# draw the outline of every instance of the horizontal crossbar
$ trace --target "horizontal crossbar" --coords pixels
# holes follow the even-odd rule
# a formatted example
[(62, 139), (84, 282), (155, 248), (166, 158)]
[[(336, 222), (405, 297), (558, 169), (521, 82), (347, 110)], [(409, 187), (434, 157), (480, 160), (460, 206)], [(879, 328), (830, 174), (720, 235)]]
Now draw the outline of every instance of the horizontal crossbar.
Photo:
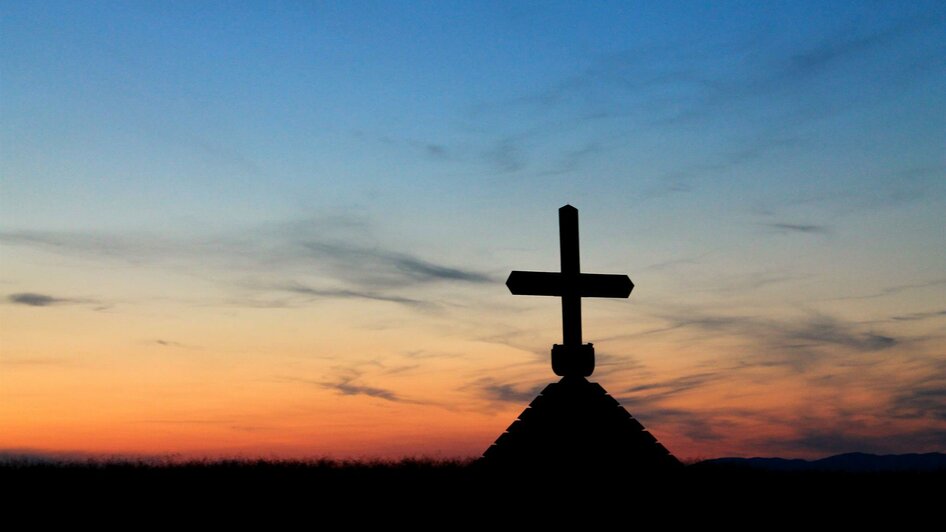
[(507, 286), (513, 295), (523, 295), (555, 296), (574, 295), (581, 297), (628, 298), (634, 286), (628, 275), (608, 274), (593, 274), (583, 273), (576, 275), (565, 275), (561, 273), (555, 272), (512, 271), (506, 282)]

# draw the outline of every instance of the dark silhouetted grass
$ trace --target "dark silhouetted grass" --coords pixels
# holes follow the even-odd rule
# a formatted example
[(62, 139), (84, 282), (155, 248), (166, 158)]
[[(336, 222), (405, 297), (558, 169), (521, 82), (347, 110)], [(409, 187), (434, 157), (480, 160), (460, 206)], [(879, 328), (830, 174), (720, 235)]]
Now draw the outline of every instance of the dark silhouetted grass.
[(907, 508), (911, 517), (943, 507), (944, 473), (871, 473), (775, 472), (718, 464), (698, 463), (662, 475), (609, 470), (563, 472), (553, 464), (539, 470), (494, 470), (468, 460), (337, 461), (331, 460), (215, 460), (193, 461), (117, 460), (60, 461), (13, 459), (0, 463), (0, 482), (8, 494), (8, 507), (17, 507), (17, 500), (29, 503), (39, 501), (59, 507), (74, 503), (84, 508), (106, 505), (132, 512), (197, 513), (234, 517), (234, 512), (265, 513), (284, 517), (315, 512), (325, 514), (356, 511), (351, 516), (374, 520), (393, 511), (399, 515), (436, 512), (480, 518), (492, 513), (535, 511), (551, 519), (557, 513), (603, 516), (628, 512), (656, 512), (670, 504), (686, 515), (695, 512), (791, 512), (795, 515), (857, 511), (891, 512)]

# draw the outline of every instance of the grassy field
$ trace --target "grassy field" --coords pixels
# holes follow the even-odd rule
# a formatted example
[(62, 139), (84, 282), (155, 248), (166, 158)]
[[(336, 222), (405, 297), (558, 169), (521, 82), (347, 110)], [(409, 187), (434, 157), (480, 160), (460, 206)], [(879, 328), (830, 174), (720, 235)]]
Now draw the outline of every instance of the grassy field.
[(609, 469), (565, 471), (553, 467), (527, 470), (491, 469), (470, 461), (407, 460), (395, 462), (281, 461), (255, 460), (172, 462), (136, 461), (46, 461), (12, 460), (0, 465), (0, 482), (14, 498), (51, 500), (176, 501), (178, 505), (251, 502), (255, 505), (276, 506), (306, 502), (330, 505), (332, 501), (420, 501), (456, 504), (474, 501), (502, 504), (530, 498), (612, 508), (628, 504), (639, 507), (649, 502), (672, 501), (693, 505), (800, 506), (835, 510), (852, 501), (861, 506), (943, 508), (946, 473), (871, 473), (771, 472), (724, 465), (693, 464), (676, 471), (647, 473)]
[(7, 531), (58, 527), (131, 530), (146, 529), (183, 529), (322, 530), (431, 529), (441, 531), (484, 529), (538, 531), (566, 529), (597, 530), (648, 528), (710, 528), (764, 530), (788, 528), (818, 529), (831, 526), (845, 531), (889, 523), (894, 530), (937, 530), (942, 518), (946, 475), (909, 473), (859, 474), (825, 473), (772, 473), (725, 467), (689, 466), (673, 473), (651, 474), (609, 470), (564, 473), (555, 469), (502, 471), (484, 469), (468, 462), (413, 461), (356, 463), (273, 461), (229, 461), (162, 464), (126, 462), (90, 463), (8, 464), (0, 468), (3, 514), (7, 519), (25, 517), (30, 526), (13, 526)]

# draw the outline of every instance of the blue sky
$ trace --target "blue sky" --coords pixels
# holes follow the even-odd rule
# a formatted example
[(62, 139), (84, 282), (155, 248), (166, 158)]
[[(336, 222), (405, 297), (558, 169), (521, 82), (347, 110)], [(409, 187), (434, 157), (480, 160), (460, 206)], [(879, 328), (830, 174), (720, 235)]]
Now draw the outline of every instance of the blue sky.
[[(128, 312), (146, 321), (163, 304), (172, 315), (245, 306), (332, 310), (353, 303), (352, 329), (395, 323), (441, 346), (493, 337), (532, 354), (537, 368), (556, 335), (556, 308), (552, 302), (506, 296), (501, 281), (510, 269), (548, 269), (557, 265), (555, 209), (568, 202), (581, 209), (583, 265), (590, 270), (630, 273), (638, 286), (629, 304), (590, 307), (601, 337), (625, 339), (610, 347), (662, 367), (652, 378), (680, 379), (693, 338), (724, 336), (748, 349), (777, 349), (779, 362), (803, 373), (812, 354), (808, 342), (870, 352), (887, 349), (883, 337), (920, 358), (936, 387), (942, 382), (943, 304), (946, 287), (946, 90), (946, 8), (942, 2), (289, 2), (1, 2), (0, 21), (0, 243), (3, 247), (2, 280), (11, 313), (58, 305), (72, 312)], [(677, 330), (658, 347), (680, 363), (650, 362), (635, 333)], [(500, 368), (495, 378), (524, 389), (543, 378)], [(54, 357), (24, 338), (6, 358)], [(188, 336), (180, 323), (154, 338), (191, 345), (202, 342)], [(717, 366), (736, 357), (725, 346), (706, 346)], [(669, 410), (638, 402), (673, 433)], [(942, 421), (943, 403), (923, 415)], [(460, 372), (457, 386), (483, 378)], [(920, 384), (904, 376), (900, 391)], [(14, 298), (26, 292), (49, 299)]]

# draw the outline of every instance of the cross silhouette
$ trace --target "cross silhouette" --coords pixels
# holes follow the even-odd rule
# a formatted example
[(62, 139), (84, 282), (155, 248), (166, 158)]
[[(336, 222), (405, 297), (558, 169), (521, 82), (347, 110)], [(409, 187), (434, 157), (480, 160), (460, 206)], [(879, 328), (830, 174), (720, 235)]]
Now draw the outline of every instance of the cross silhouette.
[(628, 298), (634, 286), (627, 275), (598, 274), (580, 273), (578, 226), (578, 210), (570, 205), (565, 205), (559, 209), (561, 272), (512, 271), (505, 283), (513, 295), (533, 295), (562, 297), (563, 344), (553, 346), (552, 355), (553, 370), (559, 375), (591, 375), (594, 367), (594, 353), (592, 344), (582, 344), (581, 297)]

